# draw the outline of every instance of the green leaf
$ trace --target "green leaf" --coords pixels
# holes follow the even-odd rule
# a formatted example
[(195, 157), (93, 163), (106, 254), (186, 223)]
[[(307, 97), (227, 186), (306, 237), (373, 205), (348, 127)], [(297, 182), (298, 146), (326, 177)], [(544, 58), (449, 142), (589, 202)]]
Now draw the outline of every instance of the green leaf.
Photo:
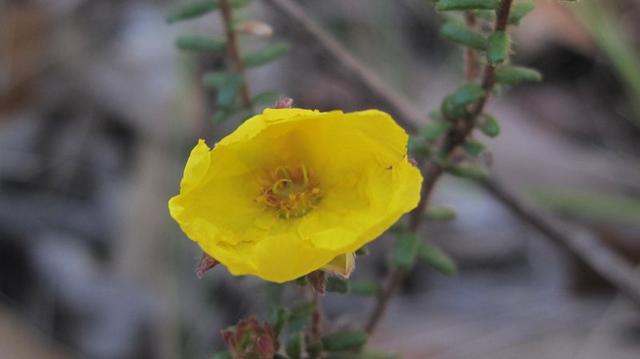
[(450, 221), (456, 219), (456, 213), (453, 209), (445, 207), (436, 207), (430, 206), (425, 210), (425, 215), (426, 219), (430, 220), (441, 221)]
[(394, 266), (403, 271), (409, 271), (415, 263), (418, 249), (418, 240), (414, 232), (405, 231), (400, 233), (395, 241), (392, 256), (392, 262)]
[(310, 319), (312, 315), (314, 308), (314, 304), (310, 302), (304, 302), (299, 304), (290, 310), (290, 314), (288, 320), (289, 330), (293, 332), (302, 330)]
[(478, 126), (483, 133), (487, 136), (493, 138), (499, 135), (500, 131), (500, 126), (498, 122), (495, 117), (487, 113), (483, 113), (480, 117), (478, 124)]
[(286, 309), (282, 308), (277, 308), (272, 311), (270, 318), (270, 322), (274, 332), (278, 337), (289, 317), (289, 313)]
[(453, 42), (479, 50), (484, 51), (487, 46), (487, 41), (485, 37), (471, 30), (464, 25), (457, 22), (446, 22), (441, 29), (441, 33), (444, 37)]
[(499, 0), (439, 0), (436, 5), (436, 9), (439, 11), (464, 10), (492, 10), (497, 9), (499, 4)]
[(371, 281), (352, 281), (350, 284), (350, 293), (355, 295), (362, 296), (375, 296), (379, 294), (381, 290), (381, 288), (379, 284), (375, 282)]
[(420, 130), (420, 137), (427, 141), (434, 141), (438, 139), (448, 131), (451, 126), (451, 122), (450, 122), (445, 119), (435, 119), (430, 121), (427, 125)]
[(232, 115), (233, 109), (229, 108), (218, 108), (212, 118), (212, 121), (217, 124), (217, 123), (221, 123), (229, 119), (230, 116)]
[(422, 139), (419, 134), (417, 135), (410, 135), (407, 146), (408, 151), (411, 157), (419, 159), (425, 158), (429, 156), (430, 151), (423, 138)]
[(289, 49), (289, 45), (284, 42), (276, 42), (248, 55), (244, 56), (244, 65), (247, 67), (254, 67), (266, 64), (287, 53)]
[(495, 66), (502, 63), (506, 61), (509, 55), (510, 43), (509, 37), (507, 33), (503, 31), (496, 31), (490, 35), (488, 39), (487, 52), (487, 59), (490, 64)]
[(233, 359), (228, 351), (223, 351), (215, 354), (210, 358), (213, 359)]
[(368, 247), (364, 246), (356, 250), (355, 254), (358, 256), (364, 256), (369, 255), (370, 251), (369, 251)]
[[(217, 96), (217, 104), (224, 108), (231, 107), (234, 103), (237, 95), (241, 87), (243, 86), (244, 80), (242, 76), (238, 74), (228, 73), (223, 79), (219, 80), (219, 84), (217, 87), (218, 91)], [(215, 80), (210, 78), (212, 84), (216, 82)], [(207, 80), (205, 76), (205, 83)]]
[(302, 350), (302, 336), (300, 332), (292, 334), (288, 337), (286, 342), (285, 349), (286, 354), (288, 355), (290, 359), (297, 359), (301, 358)]
[(327, 292), (331, 292), (344, 294), (348, 293), (350, 288), (349, 281), (345, 279), (333, 276), (327, 276), (325, 287)]
[(462, 145), (463, 150), (467, 153), (472, 156), (477, 156), (481, 154), (485, 149), (485, 145), (478, 141), (470, 138), (468, 138)]
[(449, 165), (446, 170), (451, 174), (455, 176), (475, 180), (483, 180), (488, 179), (490, 175), (488, 171), (485, 167), (478, 165), (466, 163), (460, 163), (462, 164)]
[(428, 243), (422, 243), (419, 250), (419, 258), (426, 263), (438, 271), (444, 274), (448, 275), (452, 275), (457, 271), (457, 267), (455, 261), (439, 248), (435, 246)]
[(536, 70), (520, 66), (503, 66), (496, 71), (496, 81), (501, 84), (506, 85), (516, 85), (525, 82), (537, 82), (542, 80), (542, 75)]
[(535, 4), (530, 1), (525, 1), (527, 2), (522, 2), (514, 4), (510, 13), (509, 19), (508, 20), (509, 24), (514, 25), (519, 25), (522, 19), (529, 13), (534, 10)]
[[(167, 22), (171, 24), (180, 21), (196, 18), (207, 14), (219, 8), (220, 4), (219, 0), (190, 0), (184, 4), (180, 4), (173, 9), (166, 18)], [(246, 5), (252, 0), (231, 0), (230, 3), (233, 8), (238, 8)]]
[(479, 84), (466, 84), (458, 89), (451, 95), (445, 97), (441, 107), (442, 113), (449, 119), (458, 119), (466, 115), (466, 106), (467, 106), (477, 101), (485, 95), (485, 92)]
[(271, 106), (277, 101), (279, 97), (279, 93), (278, 93), (274, 91), (267, 91), (259, 94), (255, 96), (252, 100), (252, 104), (255, 106)]
[(211, 37), (202, 36), (194, 35), (187, 35), (185, 36), (181, 36), (176, 39), (176, 47), (181, 50), (188, 51), (220, 51), (224, 50), (225, 46), (225, 42)]
[(366, 332), (360, 330), (356, 330), (350, 331), (344, 330), (346, 331), (341, 331), (335, 332), (322, 338), (323, 348), (327, 351), (339, 351), (357, 349), (361, 347), (366, 343), (368, 338)]

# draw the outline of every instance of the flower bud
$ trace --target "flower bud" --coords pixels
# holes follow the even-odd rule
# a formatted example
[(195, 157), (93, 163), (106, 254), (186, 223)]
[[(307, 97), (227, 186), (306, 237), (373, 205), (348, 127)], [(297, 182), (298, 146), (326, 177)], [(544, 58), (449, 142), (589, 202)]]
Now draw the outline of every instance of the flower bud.
[(222, 331), (222, 335), (225, 342), (233, 359), (269, 359), (273, 358), (276, 352), (277, 344), (272, 329), (268, 323), (260, 324), (254, 316), (249, 318), (240, 320), (237, 325), (227, 328)]

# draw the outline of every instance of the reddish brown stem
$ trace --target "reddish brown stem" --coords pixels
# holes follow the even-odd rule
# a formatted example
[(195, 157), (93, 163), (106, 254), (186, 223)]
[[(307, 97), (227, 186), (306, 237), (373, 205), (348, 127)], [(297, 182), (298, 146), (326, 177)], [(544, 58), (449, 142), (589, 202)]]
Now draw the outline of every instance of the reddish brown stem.
[[(475, 80), (478, 76), (479, 72), (478, 66), (477, 51), (470, 47), (465, 48), (465, 69), (466, 77), (467, 81), (471, 81)], [(468, 28), (472, 30), (476, 28), (477, 23), (477, 19), (475, 14), (471, 11), (467, 11), (465, 14), (465, 21)]]
[[(232, 9), (229, 0), (220, 0), (220, 7), (224, 23), (226, 36), (226, 48), (233, 70), (244, 77), (245, 73), (245, 69), (243, 61), (240, 55), (238, 44), (236, 31), (233, 27), (233, 22)], [(247, 108), (251, 108), (251, 98), (249, 88), (246, 79), (245, 79), (240, 90), (240, 94), (243, 107)]]
[[(462, 145), (475, 126), (477, 118), (483, 111), (495, 84), (495, 67), (487, 65), (484, 72), (482, 83), (485, 94), (475, 105), (460, 127), (456, 126), (448, 133), (442, 145), (441, 151), (446, 157), (456, 150), (458, 146)], [(409, 220), (409, 229), (416, 233), (419, 229), (424, 211), (427, 206), (430, 195), (434, 188), (437, 181), (444, 171), (439, 162), (433, 160), (429, 160), (424, 163), (422, 171), (424, 179), (421, 191), (421, 196), (418, 206), (411, 212)], [(392, 268), (387, 275), (383, 289), (378, 297), (365, 328), (369, 335), (373, 333), (386, 312), (391, 298), (399, 288), (406, 274), (396, 268)], [(512, 3), (512, 0), (502, 0), (495, 25), (495, 31), (505, 31)]]

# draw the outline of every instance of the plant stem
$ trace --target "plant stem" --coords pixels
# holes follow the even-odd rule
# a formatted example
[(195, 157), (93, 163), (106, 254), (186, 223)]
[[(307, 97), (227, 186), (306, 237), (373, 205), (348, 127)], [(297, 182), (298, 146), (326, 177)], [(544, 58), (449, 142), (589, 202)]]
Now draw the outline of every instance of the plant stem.
[[(316, 290), (312, 288), (312, 300), (314, 308), (311, 319), (311, 324), (309, 328), (308, 337), (308, 343), (307, 348), (312, 347), (317, 348), (321, 340), (322, 334), (321, 328), (322, 324), (322, 310), (320, 300), (320, 294)], [(316, 357), (320, 354), (314, 351), (311, 351), (308, 353), (312, 359)]]
[[(478, 66), (477, 51), (473, 48), (467, 47), (465, 51), (465, 72), (467, 81), (471, 81), (475, 80), (478, 76)], [(471, 11), (465, 11), (465, 21), (468, 28), (472, 30), (476, 28), (477, 22), (476, 14)]]
[[(487, 64), (485, 68), (482, 84), (485, 94), (475, 105), (460, 127), (456, 126), (448, 132), (442, 146), (442, 153), (447, 156), (454, 152), (458, 146), (462, 145), (475, 126), (477, 118), (483, 111), (495, 84), (495, 66)], [(444, 172), (444, 169), (439, 162), (432, 160), (426, 160), (422, 172), (424, 179), (421, 191), (421, 196), (418, 206), (411, 212), (409, 222), (409, 229), (414, 232), (419, 231), (424, 211), (428, 204), (429, 197), (437, 181)], [(365, 328), (369, 335), (373, 333), (386, 312), (391, 298), (399, 288), (406, 274), (396, 268), (392, 268), (389, 272), (382, 291), (378, 297)], [(502, 0), (499, 8), (494, 31), (505, 31), (512, 3), (512, 0)]]
[(251, 108), (251, 98), (249, 88), (245, 76), (245, 71), (244, 64), (239, 51), (236, 32), (233, 26), (233, 22), (232, 9), (229, 0), (220, 0), (220, 7), (225, 28), (226, 38), (226, 49), (234, 71), (244, 77), (243, 84), (240, 90), (241, 101), (244, 108)]

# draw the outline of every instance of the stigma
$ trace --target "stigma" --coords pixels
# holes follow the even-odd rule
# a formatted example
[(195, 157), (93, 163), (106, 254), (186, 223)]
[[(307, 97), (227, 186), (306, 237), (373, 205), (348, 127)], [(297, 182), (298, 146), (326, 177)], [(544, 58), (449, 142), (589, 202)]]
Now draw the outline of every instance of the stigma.
[(265, 175), (260, 178), (260, 192), (255, 201), (265, 206), (269, 210), (274, 210), (281, 219), (288, 219), (302, 217), (308, 213), (317, 206), (322, 197), (322, 192), (312, 173), (307, 168), (303, 163), (295, 166), (279, 166), (274, 169), (266, 171)]

